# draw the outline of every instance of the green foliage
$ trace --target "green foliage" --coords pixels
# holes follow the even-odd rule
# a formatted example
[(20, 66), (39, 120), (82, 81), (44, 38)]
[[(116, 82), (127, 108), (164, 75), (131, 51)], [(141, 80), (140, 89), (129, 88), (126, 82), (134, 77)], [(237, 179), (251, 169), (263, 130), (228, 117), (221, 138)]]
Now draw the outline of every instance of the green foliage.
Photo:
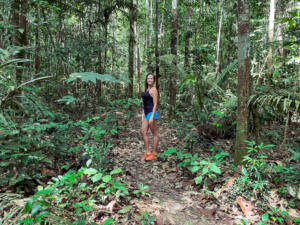
[(103, 225), (110, 225), (115, 223), (113, 219), (111, 218), (109, 218), (105, 220), (102, 224)]
[[(82, 168), (78, 171), (70, 170), (62, 176), (54, 177), (52, 179), (53, 181), (48, 182), (49, 186), (46, 188), (39, 187), (39, 191), (32, 197), (28, 200), (25, 206), (24, 213), (30, 213), (30, 216), (18, 222), (25, 224), (40, 224), (48, 214), (58, 213), (54, 210), (64, 210), (64, 209), (73, 211), (75, 216), (79, 216), (84, 212), (88, 212), (92, 210), (94, 205), (95, 200), (102, 199), (104, 204), (109, 199), (114, 198), (118, 200), (122, 197), (129, 195), (126, 186), (117, 179), (112, 178), (114, 175), (122, 172), (122, 170), (118, 168), (113, 170), (108, 173), (103, 170), (103, 171), (92, 168)], [(82, 178), (86, 175), (87, 180)], [(113, 224), (112, 222), (106, 224)]]
[(148, 213), (149, 212), (143, 212), (139, 219), (139, 220), (141, 224), (142, 225), (149, 225), (155, 220), (155, 216), (151, 216), (151, 218)]
[(147, 185), (143, 185), (143, 183), (139, 183), (138, 185), (139, 189), (132, 192), (136, 195), (146, 196), (150, 196), (150, 194), (145, 191), (150, 187)]
[(100, 74), (92, 72), (82, 72), (78, 73), (72, 73), (67, 81), (67, 82), (71, 82), (77, 80), (75, 79), (79, 79), (83, 81), (84, 82), (91, 82), (95, 84), (97, 79), (98, 80), (108, 82), (120, 82), (120, 80), (116, 79), (112, 76), (108, 74)]
[(44, 219), (49, 213), (50, 212), (46, 210), (49, 210), (51, 206), (50, 202), (46, 200), (48, 199), (52, 199), (51, 195), (53, 194), (53, 190), (52, 188), (48, 188), (44, 189), (42, 188), (44, 187), (40, 186), (38, 188), (39, 191), (35, 193), (35, 195), (28, 200), (25, 206), (24, 213), (29, 214), (30, 214), (30, 216), (22, 220), (21, 220), (17, 222), (23, 224), (27, 225), (40, 224), (44, 221)]
[(272, 223), (281, 224), (285, 224), (286, 219), (287, 220), (290, 220), (294, 222), (295, 223), (299, 223), (300, 221), (299, 219), (295, 219), (288, 216), (288, 211), (275, 208), (271, 206), (271, 210), (270, 210), (262, 215), (261, 219), (258, 223), (258, 225), (263, 225), (270, 224), (267, 222), (272, 221)]
[(173, 147), (170, 147), (170, 148), (163, 152), (160, 156), (161, 157), (169, 156), (171, 155), (175, 155), (175, 158), (180, 162), (176, 165), (178, 166), (188, 170), (189, 171), (193, 174), (196, 174), (194, 180), (196, 184), (203, 184), (204, 188), (207, 188), (207, 183), (208, 179), (213, 180), (217, 178), (221, 173), (220, 165), (221, 166), (222, 161), (224, 163), (223, 158), (229, 155), (228, 153), (221, 152), (213, 156), (200, 160), (199, 159), (198, 154), (184, 153), (181, 151)]
[(256, 145), (255, 141), (246, 141), (249, 147), (247, 147), (248, 153), (244, 158), (246, 165), (242, 167), (242, 173), (243, 173), (242, 177), (237, 178), (235, 182), (236, 184), (233, 193), (230, 194), (234, 196), (236, 195), (240, 195), (244, 196), (248, 198), (252, 195), (258, 198), (263, 199), (267, 197), (270, 187), (270, 183), (271, 175), (274, 171), (273, 166), (266, 163), (267, 155), (265, 151), (267, 151), (275, 145), (264, 145), (263, 143)]
[[(23, 101), (24, 111), (27, 116), (27, 120), (22, 123), (14, 122), (15, 113), (11, 110), (6, 110), (1, 114), (0, 127), (1, 132), (0, 137), (2, 141), (1, 146), (1, 167), (2, 175), (1, 184), (3, 185), (9, 183), (9, 185), (23, 184), (35, 178), (42, 178), (38, 171), (41, 164), (46, 165), (50, 165), (54, 162), (48, 156), (49, 153), (61, 155), (66, 153), (66, 147), (69, 142), (67, 135), (72, 126), (72, 122), (63, 121), (68, 118), (60, 117), (59, 112), (54, 116), (52, 112), (46, 107), (39, 102), (37, 98), (29, 99), (33, 96), (27, 95), (27, 101)], [(36, 103), (32, 103), (34, 99)], [(54, 120), (58, 122), (50, 122)]]

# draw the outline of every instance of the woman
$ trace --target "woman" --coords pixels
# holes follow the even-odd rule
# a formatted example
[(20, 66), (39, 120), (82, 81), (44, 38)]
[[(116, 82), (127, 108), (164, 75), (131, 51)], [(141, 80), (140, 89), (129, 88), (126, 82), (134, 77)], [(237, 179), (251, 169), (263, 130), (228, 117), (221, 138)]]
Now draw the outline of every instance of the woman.
[[(142, 119), (142, 130), (141, 130), (146, 150), (145, 154), (142, 158), (141, 160), (152, 160), (156, 158), (158, 142), (158, 128), (157, 124), (158, 114), (157, 108), (158, 102), (158, 92), (156, 88), (154, 87), (155, 77), (152, 73), (150, 73), (146, 76), (145, 83), (145, 90), (141, 95), (141, 96), (143, 100), (144, 107)], [(153, 147), (154, 145), (153, 154), (149, 149), (149, 143), (148, 132), (149, 126), (153, 135), (153, 142), (154, 140)]]

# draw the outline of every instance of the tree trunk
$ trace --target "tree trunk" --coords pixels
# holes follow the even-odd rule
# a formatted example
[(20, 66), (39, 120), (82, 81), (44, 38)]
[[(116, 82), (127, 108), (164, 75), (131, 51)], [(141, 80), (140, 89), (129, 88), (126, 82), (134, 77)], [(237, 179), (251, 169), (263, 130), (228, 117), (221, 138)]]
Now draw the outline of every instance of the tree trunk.
[(187, 13), (187, 29), (185, 37), (185, 54), (184, 63), (184, 67), (186, 70), (189, 66), (189, 52), (190, 38), (192, 34), (191, 31), (191, 21), (192, 11), (191, 4), (191, 0), (188, 0)]
[(129, 15), (129, 24), (130, 22), (129, 29), (129, 42), (128, 53), (129, 57), (128, 66), (129, 80), (130, 80), (128, 93), (130, 98), (134, 97), (133, 96), (133, 86), (134, 68), (134, 52), (135, 36), (134, 31), (135, 13), (135, 7), (134, 2), (135, 1), (131, 0), (131, 5)]
[[(141, 79), (141, 67), (140, 56), (139, 39), (140, 35), (139, 37), (139, 32), (138, 32), (136, 23), (135, 21), (134, 26), (135, 29), (134, 29), (136, 37), (136, 67), (137, 81), (138, 91), (138, 95), (140, 94), (141, 90), (141, 83), (140, 85)], [(138, 8), (138, 5), (135, 6)]]
[(137, 47), (137, 71), (138, 87), (138, 93), (142, 92), (141, 91), (141, 69), (140, 50), (138, 44)]
[[(23, 46), (21, 47), (27, 46), (28, 43), (27, 38), (27, 21), (26, 17), (27, 9), (27, 0), (14, 0), (13, 5), (12, 3), (13, 12), (13, 16), (12, 20), (13, 24), (15, 27), (15, 35), (13, 39), (14, 44), (17, 46)], [(20, 67), (24, 64), (22, 63), (18, 63), (18, 67), (16, 70), (16, 81), (18, 85), (22, 83), (22, 70)], [(18, 53), (17, 58), (19, 58), (23, 59), (26, 57), (24, 48), (23, 50), (22, 50)], [(23, 30), (22, 31), (21, 33), (18, 29), (19, 29)]]
[(170, 78), (170, 84), (169, 88), (170, 98), (170, 102), (169, 119), (173, 119), (175, 115), (176, 97), (176, 88), (175, 90), (176, 85), (177, 67), (177, 63), (176, 59), (177, 55), (177, 35), (178, 25), (177, 6), (177, 0), (172, 0), (172, 19), (171, 38), (171, 54), (173, 55), (172, 66), (171, 70), (172, 70)]
[(221, 35), (222, 26), (223, 14), (223, 9), (222, 0), (220, 3), (220, 16), (219, 25), (217, 41), (216, 54), (216, 72), (215, 70), (216, 76), (219, 71), (220, 67), (220, 51)]
[(36, 35), (36, 46), (35, 63), (35, 67), (36, 73), (40, 73), (40, 53), (41, 49), (40, 40), (40, 6), (38, 2), (36, 7), (37, 13), (37, 18)]
[[(99, 40), (98, 57), (98, 65), (97, 72), (100, 74), (104, 73), (103, 72), (103, 64), (102, 53), (101, 30), (101, 23), (99, 26)], [(98, 100), (102, 95), (102, 83), (101, 81), (97, 79), (96, 82), (96, 90), (95, 90)], [(98, 14), (100, 17), (101, 7), (101, 0), (99, 0), (98, 3)]]
[(151, 20), (151, 11), (150, 13), (151, 8), (149, 0), (146, 0), (146, 16), (149, 20), (150, 17), (150, 26), (148, 21), (147, 23), (146, 30), (146, 41), (145, 45), (146, 45), (145, 49), (147, 60), (147, 70), (148, 72), (152, 71), (151, 66), (151, 60), (150, 49), (151, 37), (151, 33), (150, 31), (152, 23)]
[(236, 139), (234, 159), (234, 164), (237, 165), (242, 164), (243, 157), (247, 154), (246, 143), (244, 141), (248, 139), (249, 117), (249, 111), (247, 106), (247, 102), (250, 95), (251, 87), (250, 62), (250, 58), (249, 53), (250, 49), (249, 30), (249, 20), (250, 16), (249, 7), (249, 0), (238, 0), (238, 6), (237, 11), (238, 19), (237, 17), (238, 27), (238, 41), (237, 45), (238, 49), (238, 73), (237, 96), (238, 100), (237, 113), (237, 118)]
[(158, 42), (159, 25), (158, 17), (159, 17), (158, 13), (159, 14), (158, 8), (159, 0), (156, 0), (155, 5), (155, 10), (156, 14), (155, 21), (155, 60), (156, 64), (155, 68), (156, 74), (156, 87), (159, 92), (159, 59)]
[(268, 35), (268, 46), (269, 44), (268, 51), (267, 63), (268, 79), (268, 86), (270, 89), (270, 87), (272, 83), (272, 58), (273, 50), (272, 46), (274, 33), (274, 22), (275, 12), (276, 0), (270, 0), (270, 9), (269, 18)]

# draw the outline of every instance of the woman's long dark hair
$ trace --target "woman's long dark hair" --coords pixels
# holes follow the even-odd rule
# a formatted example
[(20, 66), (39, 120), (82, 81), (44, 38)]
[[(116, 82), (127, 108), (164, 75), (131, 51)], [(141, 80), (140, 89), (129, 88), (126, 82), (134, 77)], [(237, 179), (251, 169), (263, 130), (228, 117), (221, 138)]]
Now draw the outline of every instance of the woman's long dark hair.
[(154, 79), (154, 84), (155, 82), (156, 78), (155, 80), (155, 75), (153, 73), (149, 73), (146, 75), (145, 82), (145, 90), (144, 90), (145, 92), (148, 88), (148, 86), (147, 79), (149, 75), (152, 75)]

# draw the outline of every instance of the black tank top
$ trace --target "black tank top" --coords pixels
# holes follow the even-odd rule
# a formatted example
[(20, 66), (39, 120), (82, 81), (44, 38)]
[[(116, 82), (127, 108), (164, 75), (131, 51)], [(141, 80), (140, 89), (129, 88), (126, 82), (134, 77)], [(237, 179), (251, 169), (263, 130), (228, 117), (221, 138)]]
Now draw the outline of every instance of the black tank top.
[(154, 104), (153, 103), (153, 98), (150, 94), (148, 89), (147, 91), (143, 92), (142, 92), (141, 96), (143, 100), (144, 107), (144, 111), (145, 115), (146, 115), (151, 112), (153, 111)]

